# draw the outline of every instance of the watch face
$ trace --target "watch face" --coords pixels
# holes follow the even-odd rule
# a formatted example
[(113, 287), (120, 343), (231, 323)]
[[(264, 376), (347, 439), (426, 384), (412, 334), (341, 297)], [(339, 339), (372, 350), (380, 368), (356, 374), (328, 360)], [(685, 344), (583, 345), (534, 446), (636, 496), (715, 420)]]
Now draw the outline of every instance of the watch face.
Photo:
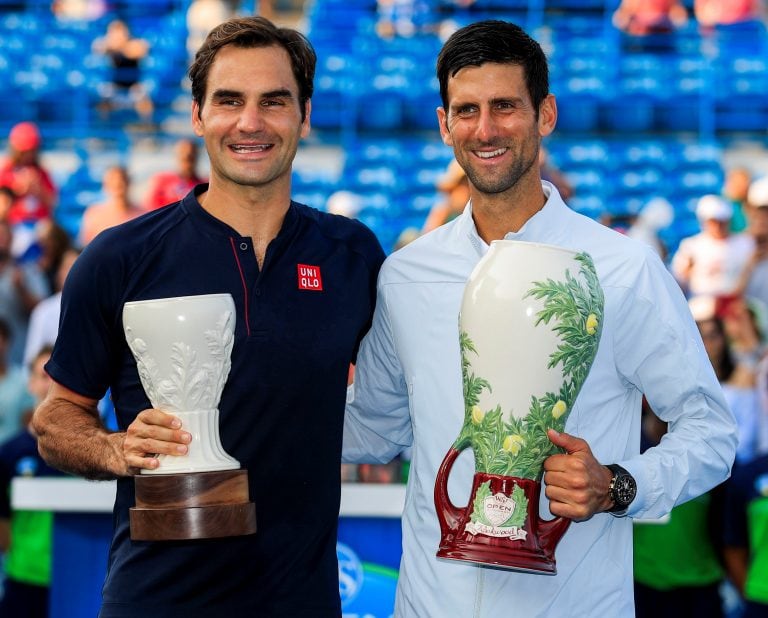
[(636, 491), (636, 484), (631, 475), (622, 474), (617, 477), (614, 489), (615, 503), (626, 506), (630, 504), (635, 497)]

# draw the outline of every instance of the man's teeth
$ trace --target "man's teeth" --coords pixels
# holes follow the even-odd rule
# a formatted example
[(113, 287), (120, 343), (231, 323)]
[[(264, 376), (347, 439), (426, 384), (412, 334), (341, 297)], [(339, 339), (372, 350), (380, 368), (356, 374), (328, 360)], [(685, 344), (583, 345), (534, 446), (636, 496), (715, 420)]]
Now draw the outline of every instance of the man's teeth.
[(270, 147), (267, 145), (255, 145), (251, 146), (239, 145), (233, 145), (232, 148), (234, 151), (243, 153), (250, 152), (257, 152), (264, 151)]
[(506, 148), (501, 148), (491, 152), (483, 152), (477, 151), (476, 153), (478, 157), (483, 158), (490, 158), (502, 155), (506, 150)]

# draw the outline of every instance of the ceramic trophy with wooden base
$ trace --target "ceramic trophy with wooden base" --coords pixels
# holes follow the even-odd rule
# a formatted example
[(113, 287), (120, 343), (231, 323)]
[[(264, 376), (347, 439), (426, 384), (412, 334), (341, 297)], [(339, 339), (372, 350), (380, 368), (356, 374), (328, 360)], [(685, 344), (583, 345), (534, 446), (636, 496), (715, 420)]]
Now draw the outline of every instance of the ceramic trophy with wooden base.
[(249, 499), (248, 477), (238, 461), (225, 452), (220, 441), (218, 404), (230, 370), (235, 320), (235, 306), (230, 294), (212, 294), (128, 302), (123, 309), (123, 322), (126, 339), (136, 361), (141, 382), (153, 407), (174, 415), (180, 419), (182, 428), (193, 436), (187, 454), (182, 456), (158, 455), (159, 467), (134, 476), (136, 506), (130, 509), (131, 540), (181, 540), (253, 534), (256, 530), (255, 506)]
[[(442, 535), (437, 557), (536, 573), (556, 574), (555, 547), (566, 531), (570, 520), (558, 517), (546, 521), (538, 515), (544, 459), (560, 450), (551, 443), (546, 433), (549, 428), (562, 432), (569, 413), (586, 378), (597, 351), (603, 319), (603, 295), (590, 255), (538, 243), (501, 240), (492, 242), (489, 251), (472, 272), (464, 291), (459, 322), (465, 416), (460, 435), (447, 453), (436, 477), (435, 502)], [(448, 494), (448, 477), (460, 451), (471, 447), (475, 461), (475, 473), (468, 506), (455, 507)]]

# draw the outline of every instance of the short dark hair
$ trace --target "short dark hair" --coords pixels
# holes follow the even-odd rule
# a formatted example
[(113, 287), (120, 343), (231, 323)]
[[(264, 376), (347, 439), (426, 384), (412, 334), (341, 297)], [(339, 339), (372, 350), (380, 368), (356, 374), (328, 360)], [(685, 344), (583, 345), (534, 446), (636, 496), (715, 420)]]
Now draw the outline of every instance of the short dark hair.
[(277, 27), (271, 21), (259, 16), (230, 18), (210, 31), (197, 53), (188, 73), (191, 81), (192, 97), (202, 111), (209, 72), (219, 50), (228, 45), (243, 48), (254, 48), (278, 46), (286, 50), (290, 57), (294, 76), (298, 84), (302, 121), (306, 112), (306, 102), (311, 99), (313, 92), (313, 85), (316, 63), (316, 54), (311, 44), (306, 37), (294, 29)]
[(454, 32), (445, 43), (438, 56), (437, 63), (437, 73), (443, 107), (448, 110), (447, 90), (449, 78), (455, 76), (458, 71), (467, 66), (479, 66), (488, 62), (519, 65), (523, 67), (527, 89), (537, 115), (540, 105), (549, 93), (549, 74), (547, 60), (541, 46), (516, 24), (499, 20), (486, 20), (470, 24)]

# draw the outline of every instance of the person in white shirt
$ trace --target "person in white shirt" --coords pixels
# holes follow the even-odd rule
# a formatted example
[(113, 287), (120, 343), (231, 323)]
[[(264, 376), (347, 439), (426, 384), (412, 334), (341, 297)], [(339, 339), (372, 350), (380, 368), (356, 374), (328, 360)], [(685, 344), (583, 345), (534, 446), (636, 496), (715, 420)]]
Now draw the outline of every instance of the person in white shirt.
[(24, 351), (24, 366), (30, 366), (41, 349), (47, 345), (53, 345), (57, 337), (61, 306), (61, 291), (69, 271), (80, 253), (78, 248), (70, 248), (65, 251), (56, 274), (56, 284), (57, 292), (39, 302), (31, 312)]
[(671, 265), (672, 271), (684, 291), (693, 297), (699, 295), (726, 296), (738, 293), (744, 273), (755, 249), (754, 239), (748, 234), (731, 234), (730, 229), (734, 207), (718, 195), (704, 195), (697, 203), (696, 214), (702, 228), (701, 232), (688, 238), (683, 239), (673, 257)]
[[(437, 112), (441, 136), (468, 174), (471, 199), (461, 216), (418, 239), (388, 258), (379, 276), (377, 304), (372, 328), (362, 343), (345, 421), (343, 456), (346, 462), (386, 462), (406, 447), (413, 447), (403, 518), (403, 552), (394, 613), (397, 618), (540, 617), (633, 618), (632, 517), (660, 517), (681, 503), (707, 491), (728, 477), (736, 448), (735, 426), (682, 292), (652, 248), (621, 235), (567, 208), (553, 185), (541, 179), (537, 161), (542, 138), (553, 132), (557, 117), (556, 102), (548, 87), (548, 67), (541, 47), (515, 24), (484, 20), (459, 29), (446, 42), (436, 62), (443, 106)], [(543, 517), (564, 516), (573, 521), (556, 549), (556, 576), (510, 571), (435, 558), (441, 536), (433, 500), (437, 469), (459, 433), (464, 419), (458, 313), (467, 278), (494, 238), (549, 243), (592, 255), (605, 298), (603, 330), (595, 361), (567, 421), (565, 433), (548, 432), (549, 439), (567, 452), (546, 459), (540, 508)], [(642, 395), (671, 429), (658, 446), (639, 454)], [(470, 453), (464, 451), (454, 466), (448, 488), (454, 505), (466, 504), (475, 470)], [(635, 480), (636, 496), (622, 505), (610, 490), (614, 474), (606, 465), (617, 464)]]

